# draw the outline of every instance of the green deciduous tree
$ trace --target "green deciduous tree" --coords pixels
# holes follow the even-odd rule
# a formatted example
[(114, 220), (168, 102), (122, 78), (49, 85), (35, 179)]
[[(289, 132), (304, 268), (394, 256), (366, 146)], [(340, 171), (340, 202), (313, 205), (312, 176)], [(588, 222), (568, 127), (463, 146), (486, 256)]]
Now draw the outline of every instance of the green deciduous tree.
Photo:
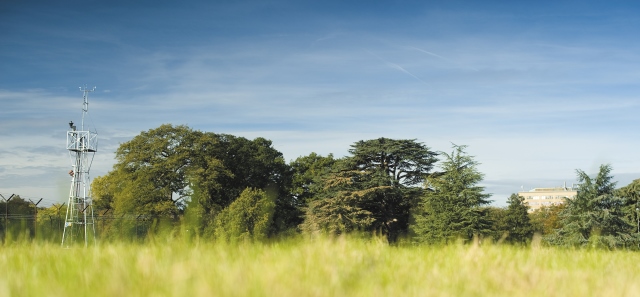
[(303, 207), (305, 206), (322, 192), (322, 178), (329, 174), (336, 163), (336, 159), (330, 153), (328, 156), (324, 157), (315, 153), (312, 153), (307, 156), (302, 156), (293, 161), (289, 164), (292, 171), (292, 184), (291, 191), (297, 203), (298, 207)]
[(549, 239), (550, 243), (563, 246), (580, 247), (586, 246), (606, 248), (633, 247), (638, 239), (633, 233), (635, 225), (625, 219), (623, 208), (625, 204), (624, 198), (616, 196), (615, 184), (612, 180), (610, 165), (601, 165), (599, 172), (595, 178), (591, 178), (583, 171), (577, 170), (578, 179), (580, 183), (577, 196), (573, 199), (567, 199), (567, 206), (561, 214), (562, 228), (558, 229)]
[(544, 206), (537, 210), (529, 214), (530, 221), (532, 225), (534, 232), (538, 232), (544, 236), (550, 235), (554, 233), (556, 229), (558, 229), (562, 227), (560, 216), (560, 213), (566, 208), (566, 204), (560, 204), (558, 205)]
[(187, 174), (191, 163), (195, 135), (192, 130), (185, 126), (162, 125), (158, 128), (143, 132), (129, 141), (121, 144), (116, 153), (116, 163), (113, 168), (105, 177), (97, 179), (97, 183), (92, 189), (98, 204), (105, 206), (107, 200), (116, 214), (143, 214), (155, 217), (166, 216), (176, 219), (183, 205), (184, 198), (189, 196)]
[[(282, 153), (272, 147), (272, 142), (264, 138), (248, 139), (231, 135), (207, 133), (204, 144), (199, 146), (202, 154), (206, 157), (194, 168), (198, 171), (193, 174), (193, 186), (199, 188), (199, 193), (188, 207), (199, 207), (206, 218), (214, 218), (218, 211), (226, 207), (231, 203), (247, 188), (262, 189), (274, 195), (276, 207), (271, 232), (273, 233), (287, 230), (296, 226), (300, 223), (301, 212), (295, 207), (295, 202), (289, 192), (291, 184), (291, 169), (285, 162)], [(212, 221), (204, 220), (204, 228), (212, 226)]]
[(187, 208), (188, 229), (202, 235), (206, 229), (212, 234), (215, 216), (223, 209), (230, 205), (246, 188), (252, 188), (273, 191), (276, 205), (274, 218), (270, 231), (275, 232), (295, 227), (300, 221), (300, 213), (297, 209), (289, 192), (291, 173), (280, 152), (273, 148), (271, 141), (261, 138), (251, 140), (230, 135), (196, 131), (184, 126), (163, 125), (158, 128), (143, 132), (129, 141), (122, 144), (115, 153), (117, 162), (108, 174), (95, 180), (92, 187), (96, 204), (103, 208), (111, 208), (115, 217), (126, 215), (143, 215), (152, 219), (170, 219), (175, 223)]
[[(0, 210), (2, 214), (2, 225), (0, 231), (3, 239), (10, 237), (16, 238), (24, 236), (30, 236), (35, 233), (34, 224), (29, 220), (32, 220), (35, 213), (35, 210), (33, 206), (29, 201), (24, 199), (20, 195), (16, 195), (8, 202), (0, 201)], [(5, 210), (8, 218), (5, 221)]]
[(486, 209), (481, 207), (490, 203), (488, 199), (491, 195), (483, 193), (484, 187), (478, 186), (484, 175), (477, 170), (478, 163), (473, 157), (466, 154), (465, 150), (466, 146), (454, 145), (452, 154), (442, 153), (446, 158), (441, 165), (442, 173), (428, 177), (425, 184), (427, 190), (414, 214), (415, 221), (412, 227), (417, 242), (436, 243), (444, 243), (459, 239), (468, 240), (475, 235), (481, 235), (489, 230), (489, 223), (486, 217)]
[(38, 209), (37, 226), (37, 235), (38, 239), (51, 241), (52, 242), (57, 242), (61, 239), (64, 227), (65, 216), (66, 212), (66, 206), (59, 203), (57, 203), (45, 208), (43, 207)]
[(275, 201), (274, 196), (270, 198), (265, 191), (258, 189), (254, 189), (246, 188), (228, 207), (221, 211), (215, 220), (215, 235), (216, 239), (234, 243), (246, 241), (261, 241), (268, 237), (275, 208)]

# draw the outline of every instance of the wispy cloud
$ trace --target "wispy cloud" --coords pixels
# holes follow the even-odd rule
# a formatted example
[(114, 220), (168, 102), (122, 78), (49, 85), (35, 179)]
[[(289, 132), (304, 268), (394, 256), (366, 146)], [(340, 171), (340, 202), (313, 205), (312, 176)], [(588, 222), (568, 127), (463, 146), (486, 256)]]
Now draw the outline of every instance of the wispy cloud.
[(99, 88), (90, 98), (90, 118), (100, 134), (100, 149), (94, 162), (95, 176), (107, 173), (114, 161), (114, 152), (118, 145), (141, 132), (165, 123), (186, 124), (196, 129), (242, 136), (269, 138), (288, 160), (313, 152), (343, 156), (354, 141), (379, 137), (416, 138), (436, 150), (448, 150), (451, 142), (470, 145), (469, 151), (480, 159), (491, 192), (505, 197), (523, 185), (572, 179), (576, 168), (588, 169), (599, 162), (610, 162), (618, 171), (631, 174), (640, 166), (633, 150), (640, 144), (630, 128), (640, 124), (638, 97), (640, 73), (640, 42), (612, 20), (604, 30), (595, 24), (568, 20), (549, 26), (522, 24), (520, 16), (504, 11), (429, 10), (426, 15), (398, 18), (389, 13), (378, 16), (319, 18), (316, 11), (301, 11), (296, 22), (286, 18), (256, 27), (255, 18), (272, 21), (277, 17), (266, 15), (252, 5), (238, 4), (212, 12), (218, 17), (194, 18), (189, 8), (180, 8), (178, 15), (191, 17), (164, 23), (159, 17), (171, 15), (173, 10), (162, 6), (135, 20), (113, 18), (112, 26), (87, 24), (87, 31), (67, 23), (63, 27), (33, 19), (34, 24), (23, 29), (44, 38), (17, 37), (8, 33), (5, 40), (22, 49), (0, 53), (0, 63), (10, 69), (0, 75), (0, 165), (0, 180), (13, 181), (33, 175), (32, 180), (15, 185), (42, 184), (41, 196), (57, 187), (52, 177), (65, 172), (70, 163), (64, 147), (66, 122), (80, 118), (81, 96), (76, 87), (87, 82)]

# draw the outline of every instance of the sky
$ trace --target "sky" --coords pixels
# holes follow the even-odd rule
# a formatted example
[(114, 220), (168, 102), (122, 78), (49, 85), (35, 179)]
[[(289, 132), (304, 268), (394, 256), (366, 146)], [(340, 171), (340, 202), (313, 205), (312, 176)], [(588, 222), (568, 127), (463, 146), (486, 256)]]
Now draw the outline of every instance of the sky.
[(610, 164), (619, 187), (640, 177), (639, 137), (640, 111), (640, 4), (630, 1), (218, 1), (0, 1), (0, 195), (18, 194), (33, 201), (42, 198), (44, 205), (68, 200), (71, 160), (65, 146), (68, 121), (82, 121), (82, 87), (97, 87), (89, 96), (89, 110), (85, 123), (99, 134), (99, 148), (91, 168), (91, 177), (101, 176), (111, 170), (118, 145), (162, 124), (185, 125), (197, 130), (252, 138), (265, 137), (290, 161), (313, 152), (323, 155), (346, 156), (353, 142), (378, 138), (415, 139), (436, 151), (452, 152), (452, 144), (467, 145), (467, 152), (481, 163), (478, 168), (485, 175), (482, 183), (496, 206), (506, 205), (507, 196), (518, 191), (576, 183), (576, 168), (594, 175), (601, 164)]

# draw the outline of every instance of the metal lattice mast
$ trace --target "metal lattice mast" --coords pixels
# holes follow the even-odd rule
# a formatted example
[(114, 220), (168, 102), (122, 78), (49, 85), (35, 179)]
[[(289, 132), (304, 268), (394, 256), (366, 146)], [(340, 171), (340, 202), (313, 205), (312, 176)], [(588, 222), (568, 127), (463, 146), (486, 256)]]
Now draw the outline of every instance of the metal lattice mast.
[(69, 131), (67, 131), (67, 139), (66, 144), (72, 163), (72, 168), (69, 174), (71, 177), (71, 183), (64, 228), (62, 239), (62, 246), (64, 247), (76, 242), (84, 241), (86, 247), (90, 241), (95, 243), (95, 225), (90, 188), (89, 173), (92, 161), (97, 151), (97, 133), (88, 129), (85, 125), (85, 121), (88, 110), (88, 94), (94, 91), (95, 87), (92, 89), (80, 88), (83, 93), (82, 121), (79, 131), (72, 121), (69, 124)]

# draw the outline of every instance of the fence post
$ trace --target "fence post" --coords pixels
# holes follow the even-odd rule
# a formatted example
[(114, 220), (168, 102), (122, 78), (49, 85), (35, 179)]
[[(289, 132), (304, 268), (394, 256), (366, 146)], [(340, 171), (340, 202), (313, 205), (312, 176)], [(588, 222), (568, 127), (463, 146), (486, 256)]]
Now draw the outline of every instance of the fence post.
[(102, 221), (102, 228), (100, 234), (104, 234), (105, 224), (106, 219), (105, 216), (111, 209), (109, 209), (111, 208), (107, 209), (101, 214), (100, 218)]
[(57, 211), (57, 230), (59, 234), (61, 227), (60, 209), (67, 203), (65, 202), (58, 206), (53, 205), (56, 207)]
[(16, 195), (12, 193), (8, 199), (5, 199), (3, 195), (0, 194), (0, 196), (5, 202), (5, 216), (4, 231), (4, 235), (6, 238), (6, 235), (8, 227), (8, 204), (11, 199)]
[(40, 198), (40, 200), (36, 203), (34, 203), (30, 198), (29, 201), (33, 204), (34, 204), (35, 213), (34, 214), (34, 239), (37, 239), (37, 206), (43, 199), (44, 198)]

